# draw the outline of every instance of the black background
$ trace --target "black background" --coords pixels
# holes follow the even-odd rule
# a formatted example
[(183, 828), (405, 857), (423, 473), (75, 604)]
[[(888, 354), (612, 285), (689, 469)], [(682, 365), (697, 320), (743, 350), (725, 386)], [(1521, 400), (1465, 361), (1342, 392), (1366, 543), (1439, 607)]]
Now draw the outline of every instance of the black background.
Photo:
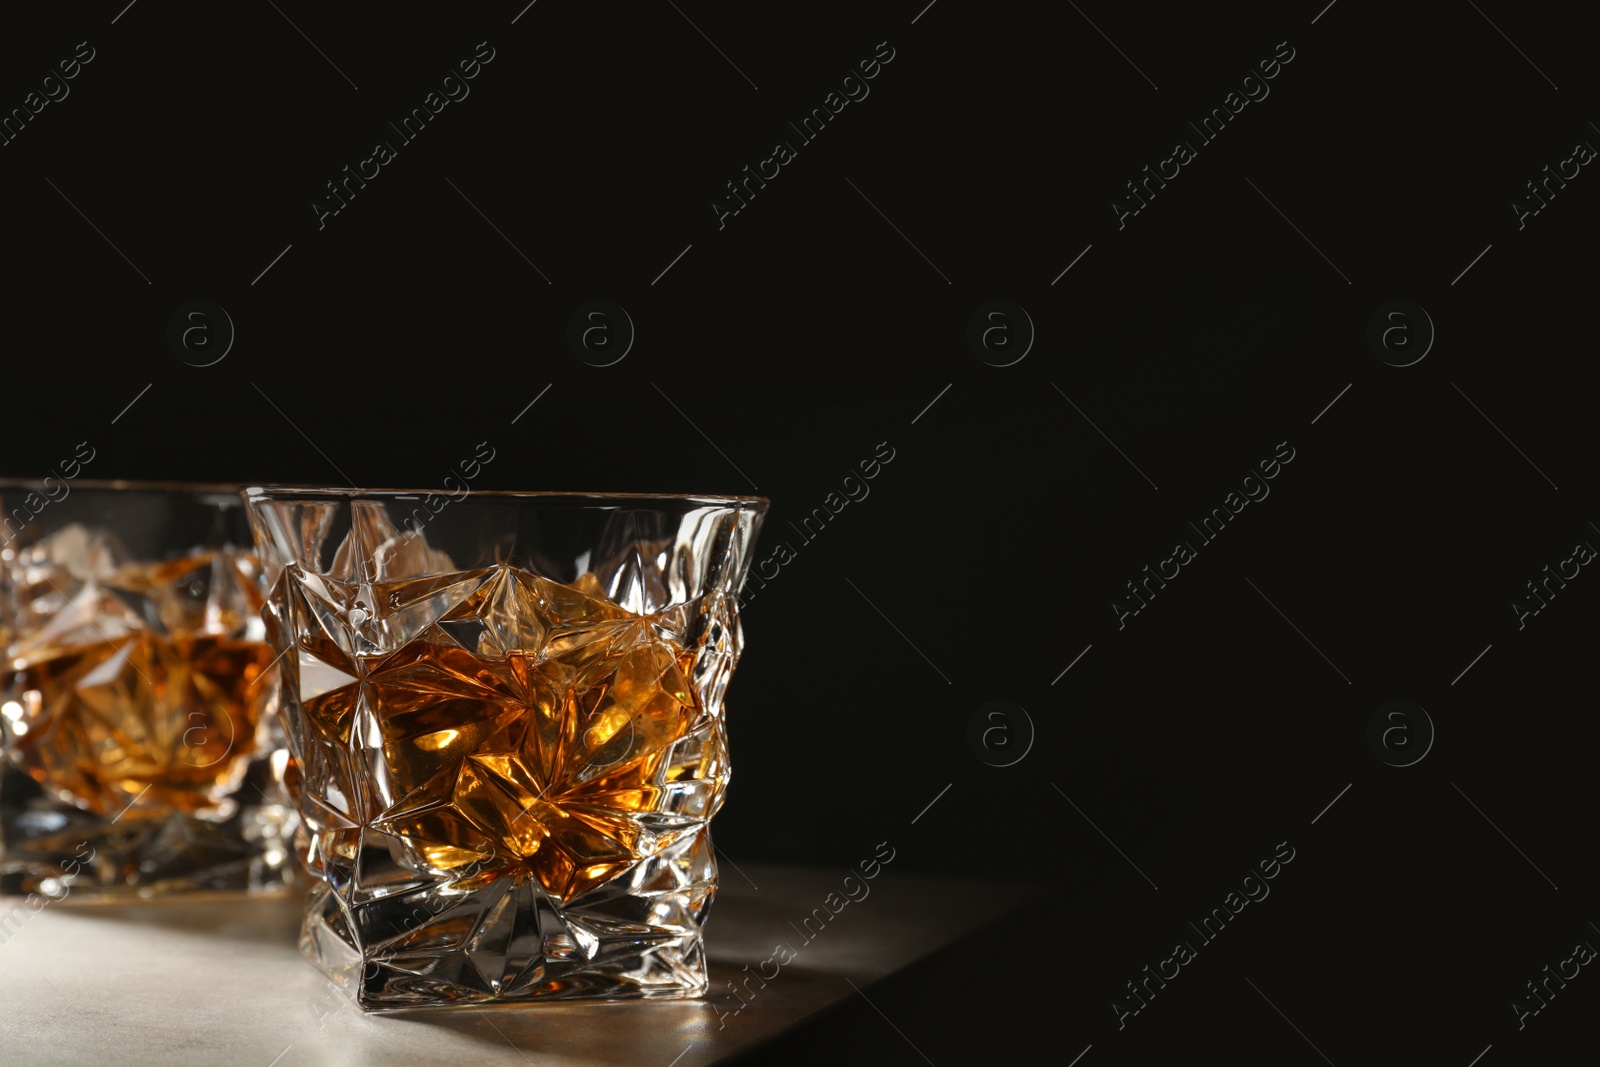
[[(758, 558), (788, 541), (796, 555), (747, 605), (747, 650), (728, 700), (736, 776), (717, 836), (729, 858), (847, 866), (890, 840), (897, 870), (1037, 884), (1035, 903), (821, 1019), (757, 1059), (941, 1064), (1047, 1042), (1053, 1061), (1148, 1063), (1183, 1054), (1271, 1064), (1444, 1063), (1544, 1063), (1589, 1043), (1599, 981), (1585, 970), (1520, 1031), (1510, 1001), (1599, 930), (1593, 899), (1593, 599), (1587, 568), (1520, 629), (1510, 601), (1581, 542), (1600, 543), (1589, 425), (1595, 179), (1586, 167), (1520, 229), (1510, 201), (1596, 131), (1591, 47), (1574, 13), (1504, 5), (1226, 5), (720, 4), (236, 5), (118, 1), (56, 7), (0, 34), (0, 107), (8, 112), (85, 39), (95, 57), (0, 153), (5, 266), (0, 475), (43, 478), (85, 440), (96, 453), (84, 476), (434, 487), (483, 440), (496, 449), (480, 487), (761, 494), (773, 500)], [(1120, 1031), (1112, 1003), (1282, 841), (1296, 854), (1257, 902)], [(1270, 488), (1122, 627), (1109, 604), (1284, 441), (1295, 451)], [(895, 58), (722, 229), (710, 202), (885, 40)], [(495, 58), (322, 229), (311, 203), (484, 40)], [(626, 307), (638, 335), (624, 360), (596, 368), (567, 345), (568, 316), (594, 298)], [(992, 367), (967, 345), (968, 316), (993, 298), (1024, 306), (1038, 335), (1020, 363)], [(1396, 698), (1425, 707), (1437, 736), (1420, 763), (1388, 767), (1365, 739), (1372, 710)], [(1373, 310), (1400, 298), (1425, 307), (1438, 337), (1420, 363), (1391, 367), (1366, 342)], [(996, 698), (1025, 707), (1035, 735), (1024, 759), (994, 768), (967, 741), (973, 710)], [(220, 363), (168, 347), (168, 317), (191, 299), (225, 307), (237, 337)], [(1210, 145), (1188, 130), (1282, 41), (1294, 56)], [(792, 528), (884, 442), (895, 459), (809, 544)], [(1198, 156), (1120, 228), (1110, 201), (1184, 138)], [(950, 894), (951, 912), (987, 908), (981, 895)]]

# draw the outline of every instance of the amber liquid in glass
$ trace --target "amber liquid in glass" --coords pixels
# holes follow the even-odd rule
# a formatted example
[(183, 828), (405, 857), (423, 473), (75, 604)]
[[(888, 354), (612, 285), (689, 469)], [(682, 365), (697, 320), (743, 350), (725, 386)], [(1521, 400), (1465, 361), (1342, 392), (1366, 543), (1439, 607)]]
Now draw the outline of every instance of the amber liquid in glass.
[[(304, 717), (319, 745), (332, 752), (349, 752), (351, 730), (359, 731), (369, 751), (381, 745), (381, 789), (388, 799), (374, 827), (405, 839), (440, 870), (533, 878), (557, 900), (571, 900), (689, 832), (719, 804), (727, 776), (726, 751), (721, 745), (674, 745), (707, 719), (690, 679), (695, 657), (655, 617), (632, 614), (603, 599), (593, 574), (567, 586), (512, 567), (498, 567), (495, 576), (414, 637), (359, 671), (331, 641), (301, 649), (347, 676), (343, 685), (303, 700)], [(459, 575), (363, 587), (396, 611), (426, 600)]]
[(238, 631), (260, 602), (249, 583), (224, 574), (234, 591), (247, 591), (232, 602), (212, 596), (213, 568), (232, 568), (241, 561), (237, 554), (202, 553), (158, 564), (130, 564), (85, 589), (58, 610), (49, 624), (17, 644), (12, 654), (7, 716), (12, 760), (50, 794), (100, 815), (127, 821), (174, 811), (192, 814), (214, 809), (237, 784), (254, 749), (257, 727), (272, 694), (266, 676), (274, 655), (263, 642), (232, 638), (204, 630)]

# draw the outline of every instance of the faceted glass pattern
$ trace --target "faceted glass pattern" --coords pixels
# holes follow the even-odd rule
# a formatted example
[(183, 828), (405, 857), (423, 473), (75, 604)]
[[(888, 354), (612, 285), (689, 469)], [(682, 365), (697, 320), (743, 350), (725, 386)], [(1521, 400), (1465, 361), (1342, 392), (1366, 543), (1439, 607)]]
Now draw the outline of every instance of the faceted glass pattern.
[(707, 988), (702, 932), (718, 880), (708, 824), (723, 802), (730, 774), (721, 700), (742, 644), (735, 600), (765, 503), (749, 498), (601, 498), (548, 494), (474, 494), (435, 514), (415, 508), (413, 494), (250, 490), (247, 499), (271, 589), (266, 615), (275, 652), (284, 652), (284, 722), (291, 754), (285, 777), (304, 818), (299, 844), (313, 881), (300, 944), (306, 956), (367, 1010), (556, 999), (691, 996)]
[(237, 494), (224, 488), (61, 486), (68, 493), (56, 499), (0, 486), (0, 501), (14, 503), (0, 555), (0, 633), (7, 657), (0, 685), (0, 731), (6, 764), (0, 776), (0, 890), (49, 896), (151, 895), (190, 890), (268, 890), (282, 888), (289, 877), (292, 816), (270, 767), (274, 752), (286, 758), (276, 723), (277, 673), (259, 614), (264, 590)]

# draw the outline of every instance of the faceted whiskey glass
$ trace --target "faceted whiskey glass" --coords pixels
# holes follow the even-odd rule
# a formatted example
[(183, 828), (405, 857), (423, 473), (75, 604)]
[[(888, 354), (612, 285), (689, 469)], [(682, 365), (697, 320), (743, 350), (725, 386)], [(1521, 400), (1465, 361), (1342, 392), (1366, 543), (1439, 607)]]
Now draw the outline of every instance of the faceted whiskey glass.
[(244, 493), (270, 590), (265, 618), (284, 673), (283, 720), (291, 755), (284, 777), (303, 817), (296, 844), (312, 880), (299, 943), (305, 956), (367, 1011), (549, 1000), (688, 997), (708, 986), (702, 932), (719, 881), (709, 823), (722, 804), (730, 776), (722, 699), (743, 644), (736, 600), (767, 503), (759, 498), (472, 492), (458, 499), (423, 492), (268, 489)]
[(278, 673), (260, 615), (265, 589), (237, 487), (88, 481), (54, 477), (37, 482), (0, 481), (0, 782), (0, 893), (42, 898), (123, 899), (197, 891), (275, 891), (294, 883), (292, 813), (272, 764), (288, 760), (277, 721)]

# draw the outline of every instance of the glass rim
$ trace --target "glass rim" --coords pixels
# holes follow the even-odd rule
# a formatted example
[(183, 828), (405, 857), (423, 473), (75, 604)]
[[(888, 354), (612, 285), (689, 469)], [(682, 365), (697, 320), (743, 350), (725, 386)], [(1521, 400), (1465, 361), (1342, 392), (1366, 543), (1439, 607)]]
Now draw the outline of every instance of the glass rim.
[(258, 500), (276, 500), (285, 501), (303, 498), (318, 500), (343, 499), (421, 500), (428, 496), (448, 496), (454, 504), (464, 502), (474, 497), (490, 497), (501, 503), (565, 502), (599, 506), (632, 502), (653, 502), (665, 505), (697, 504), (737, 509), (747, 507), (765, 510), (771, 503), (765, 496), (745, 495), (545, 490), (507, 490), (473, 489), (464, 497), (455, 497), (447, 487), (417, 488), (348, 488), (281, 486), (244, 486), (238, 489), (248, 503)]

